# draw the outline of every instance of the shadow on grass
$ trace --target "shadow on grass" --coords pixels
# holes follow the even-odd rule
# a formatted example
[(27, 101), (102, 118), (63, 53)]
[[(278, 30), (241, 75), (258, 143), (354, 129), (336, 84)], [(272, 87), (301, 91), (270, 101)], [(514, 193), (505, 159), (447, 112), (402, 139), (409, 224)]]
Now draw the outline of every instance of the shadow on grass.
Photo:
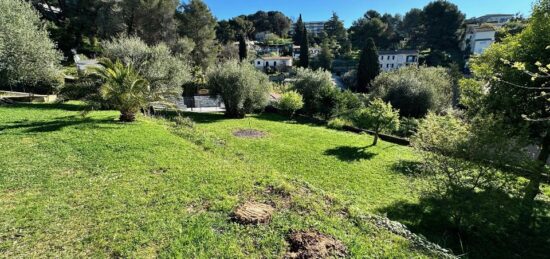
[(341, 146), (335, 148), (327, 150), (323, 153), (328, 156), (334, 156), (343, 161), (350, 162), (358, 161), (363, 160), (369, 160), (378, 154), (367, 151), (368, 147), (355, 147), (345, 146)]
[(398, 161), (400, 162), (395, 163), (391, 166), (391, 170), (394, 172), (402, 174), (406, 176), (415, 177), (420, 176), (421, 174), (421, 162), (417, 161), (403, 160)]
[(88, 118), (80, 118), (76, 116), (69, 116), (65, 117), (59, 117), (52, 120), (46, 121), (16, 121), (10, 124), (11, 125), (0, 126), (0, 132), (5, 130), (16, 129), (20, 129), (28, 133), (36, 133), (51, 132), (60, 130), (66, 127), (76, 126), (97, 127), (101, 124), (105, 124), (106, 123), (110, 124), (115, 123), (112, 119), (103, 119), (99, 120)]
[(522, 229), (518, 227), (517, 218), (520, 207), (520, 199), (511, 197), (507, 193), (497, 190), (474, 192), (470, 190), (461, 190), (445, 197), (433, 195), (422, 197), (417, 204), (400, 201), (380, 210), (382, 214), (387, 214), (388, 218), (404, 223), (415, 233), (424, 235), (430, 240), (452, 250), (457, 255), (464, 255), (468, 258), (548, 258), (548, 249), (550, 245), (550, 204), (538, 202), (538, 215), (534, 229)]
[(80, 111), (84, 110), (84, 106), (79, 104), (65, 103), (17, 103), (15, 104), (11, 104), (4, 107), (6, 107), (21, 108), (39, 110), (57, 110), (76, 111)]

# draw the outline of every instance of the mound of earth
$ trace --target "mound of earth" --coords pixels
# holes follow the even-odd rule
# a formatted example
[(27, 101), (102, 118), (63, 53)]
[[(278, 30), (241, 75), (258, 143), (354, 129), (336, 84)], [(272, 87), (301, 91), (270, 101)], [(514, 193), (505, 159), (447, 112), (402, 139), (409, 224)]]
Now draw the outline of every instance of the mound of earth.
[(323, 258), (332, 257), (341, 258), (346, 257), (348, 253), (347, 248), (343, 243), (329, 236), (323, 234), (317, 231), (299, 231), (291, 233), (289, 241), (292, 249), (286, 254), (285, 258)]
[(266, 133), (264, 132), (252, 129), (238, 129), (233, 132), (233, 135), (237, 137), (246, 138), (261, 138), (266, 136)]
[(266, 223), (270, 221), (273, 213), (275, 209), (271, 206), (266, 204), (253, 202), (246, 202), (246, 203), (236, 208), (233, 214), (235, 220), (240, 223), (245, 224), (255, 224)]

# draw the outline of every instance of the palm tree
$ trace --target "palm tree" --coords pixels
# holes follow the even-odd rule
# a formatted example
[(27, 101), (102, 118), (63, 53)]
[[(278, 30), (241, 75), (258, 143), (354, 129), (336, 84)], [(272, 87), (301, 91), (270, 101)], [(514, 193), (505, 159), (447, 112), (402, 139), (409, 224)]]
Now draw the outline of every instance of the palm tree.
[(103, 99), (121, 112), (119, 119), (122, 122), (131, 122), (135, 120), (135, 114), (148, 103), (148, 96), (150, 92), (150, 88), (149, 83), (138, 74), (133, 68), (131, 64), (127, 65), (124, 64), (118, 60), (114, 62), (108, 59), (100, 61), (101, 68), (96, 70), (97, 74), (104, 80), (100, 90), (101, 95)]

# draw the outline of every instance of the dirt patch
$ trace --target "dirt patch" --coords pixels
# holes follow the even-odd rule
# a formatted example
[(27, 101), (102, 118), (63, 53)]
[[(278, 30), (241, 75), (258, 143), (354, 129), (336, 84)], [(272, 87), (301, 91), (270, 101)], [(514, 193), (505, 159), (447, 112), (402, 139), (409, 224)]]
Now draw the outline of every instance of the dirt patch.
[(273, 213), (275, 209), (270, 205), (261, 203), (251, 202), (246, 202), (246, 203), (236, 208), (233, 214), (234, 219), (238, 222), (244, 224), (253, 224), (268, 223), (271, 219)]
[(328, 257), (345, 258), (348, 254), (347, 247), (341, 242), (329, 236), (323, 234), (317, 231), (299, 231), (291, 233), (289, 240), (292, 249), (285, 255), (285, 258), (330, 258)]
[(233, 132), (233, 135), (237, 137), (244, 138), (262, 138), (266, 136), (268, 134), (262, 131), (251, 129), (238, 129)]

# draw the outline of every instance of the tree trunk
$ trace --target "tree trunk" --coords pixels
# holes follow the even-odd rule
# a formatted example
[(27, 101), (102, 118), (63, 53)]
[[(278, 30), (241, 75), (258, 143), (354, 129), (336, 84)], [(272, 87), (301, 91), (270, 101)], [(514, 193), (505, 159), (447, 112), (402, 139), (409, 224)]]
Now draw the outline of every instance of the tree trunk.
[(538, 166), (537, 164), (536, 169), (533, 173), (528, 184), (525, 189), (524, 196), (522, 200), (522, 206), (519, 219), (521, 225), (529, 226), (532, 221), (533, 212), (534, 206), (534, 201), (536, 197), (540, 191), (540, 186), (545, 168), (546, 163), (550, 155), (550, 133), (546, 133), (545, 137), (543, 138), (541, 146), (541, 150), (537, 158)]
[(120, 114), (119, 120), (122, 122), (131, 122), (135, 121), (135, 117), (136, 117), (134, 112), (125, 111), (121, 111), (121, 116)]
[(374, 140), (372, 146), (376, 146), (378, 141), (379, 136), (378, 132), (375, 132)]

